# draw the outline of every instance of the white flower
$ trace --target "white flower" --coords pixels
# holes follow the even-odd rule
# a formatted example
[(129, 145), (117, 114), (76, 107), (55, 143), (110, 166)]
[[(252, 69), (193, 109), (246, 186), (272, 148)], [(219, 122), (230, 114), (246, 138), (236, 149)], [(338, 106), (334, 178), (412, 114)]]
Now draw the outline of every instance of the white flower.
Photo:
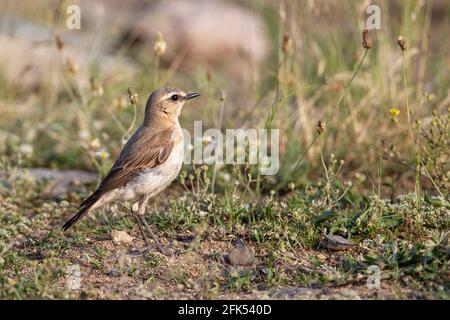
[(85, 140), (89, 138), (90, 135), (88, 131), (86, 130), (80, 130), (78, 133), (78, 135), (81, 140)]
[(229, 182), (231, 179), (231, 175), (229, 173), (225, 172), (219, 174), (221, 175), (221, 176), (224, 181)]
[(98, 130), (101, 130), (103, 128), (104, 124), (105, 123), (101, 120), (95, 120), (93, 123), (94, 128)]
[(20, 153), (27, 156), (31, 155), (33, 152), (33, 147), (32, 145), (27, 143), (24, 143), (20, 145), (19, 148)]
[(95, 154), (96, 157), (100, 159), (104, 160), (108, 158), (109, 158), (110, 154), (104, 149), (100, 149), (102, 150), (97, 151)]

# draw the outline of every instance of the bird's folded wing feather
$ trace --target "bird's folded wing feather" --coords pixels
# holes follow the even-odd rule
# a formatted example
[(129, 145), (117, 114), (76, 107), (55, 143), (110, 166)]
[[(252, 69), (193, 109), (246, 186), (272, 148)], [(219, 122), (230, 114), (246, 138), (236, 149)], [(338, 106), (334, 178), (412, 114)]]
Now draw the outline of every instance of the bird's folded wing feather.
[[(109, 172), (96, 190), (95, 195), (100, 196), (107, 192), (126, 185), (135, 175), (145, 169), (157, 168), (161, 164), (165, 162), (173, 149), (174, 141), (172, 137), (173, 129), (168, 129), (151, 134), (145, 131), (148, 128), (139, 128), (124, 147), (119, 157)], [(81, 202), (81, 207), (85, 204)]]

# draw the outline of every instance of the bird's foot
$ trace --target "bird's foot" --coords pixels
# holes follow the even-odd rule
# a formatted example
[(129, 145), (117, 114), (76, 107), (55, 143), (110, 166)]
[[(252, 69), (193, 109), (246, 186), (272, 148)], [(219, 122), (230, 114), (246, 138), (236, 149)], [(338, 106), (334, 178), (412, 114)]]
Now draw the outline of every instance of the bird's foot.
[(146, 253), (150, 251), (154, 251), (156, 250), (158, 251), (164, 255), (168, 256), (172, 256), (176, 254), (176, 252), (172, 246), (170, 245), (164, 246), (166, 245), (161, 245), (160, 243), (156, 243), (152, 245), (149, 245), (143, 248), (142, 253)]
[(143, 223), (145, 228), (149, 235), (153, 238), (156, 248), (163, 254), (169, 256), (174, 255), (175, 252), (174, 252), (172, 247), (171, 246), (164, 246), (159, 242), (158, 238), (153, 232), (151, 228), (148, 224), (143, 216), (142, 215), (141, 220)]
[[(138, 224), (140, 232), (142, 236), (145, 243), (145, 246), (141, 253), (146, 253), (149, 251), (155, 251), (155, 248), (156, 249), (163, 254), (167, 256), (171, 256), (175, 254), (176, 253), (173, 249), (171, 245), (167, 246), (163, 246), (159, 241), (158, 239), (146, 221), (143, 215), (135, 215), (136, 220)], [(149, 246), (149, 242), (145, 233), (145, 231), (153, 238), (154, 244)]]

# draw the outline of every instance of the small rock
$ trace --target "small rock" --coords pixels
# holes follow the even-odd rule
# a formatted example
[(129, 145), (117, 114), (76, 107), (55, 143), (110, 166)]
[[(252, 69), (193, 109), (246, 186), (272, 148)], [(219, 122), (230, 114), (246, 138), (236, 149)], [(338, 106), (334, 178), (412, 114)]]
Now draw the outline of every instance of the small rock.
[(20, 235), (22, 236), (17, 237), (13, 243), (13, 247), (17, 249), (23, 249), (28, 247), (31, 246), (37, 242), (43, 242), (47, 236), (49, 232), (50, 231), (42, 230), (35, 230), (30, 236), (26, 236)]
[(251, 265), (256, 261), (255, 256), (254, 250), (250, 247), (245, 245), (244, 244), (241, 239), (236, 242), (236, 246), (235, 248), (231, 250), (227, 257), (231, 265), (237, 265), (246, 266)]
[(235, 244), (235, 248), (237, 249), (241, 249), (244, 248), (245, 244), (243, 240), (240, 238), (238, 239), (237, 240)]
[(48, 236), (49, 232), (48, 230), (37, 230), (32, 232), (31, 237), (32, 239), (39, 242), (43, 242), (47, 236)]
[(25, 169), (21, 169), (7, 174), (6, 172), (0, 170), (0, 177), (4, 177), (8, 176), (8, 180), (19, 179), (28, 179), (32, 182), (46, 183), (40, 195), (43, 199), (55, 199), (55, 200), (63, 198), (70, 192), (78, 189), (80, 185), (92, 184), (97, 181), (97, 176), (95, 173), (77, 170), (60, 170), (45, 168), (29, 168)]
[(279, 299), (295, 299), (301, 296), (309, 295), (318, 292), (318, 290), (307, 287), (288, 287), (290, 288), (285, 288), (277, 289), (270, 291), (269, 295), (274, 298)]
[(187, 243), (192, 242), (195, 238), (195, 236), (193, 235), (176, 235), (175, 238), (177, 241), (184, 243)]
[(119, 244), (130, 243), (135, 239), (126, 232), (124, 231), (114, 230), (112, 231), (111, 232), (111, 237), (114, 243)]
[(31, 252), (26, 254), (26, 258), (29, 260), (41, 260), (45, 259), (45, 252), (38, 250)]
[(110, 270), (105, 273), (105, 274), (110, 277), (120, 277), (121, 275), (121, 273), (119, 271), (115, 270)]
[(351, 241), (340, 236), (336, 235), (325, 235), (323, 239), (319, 242), (319, 247), (322, 248), (333, 250), (339, 250), (346, 249), (354, 245), (355, 244)]

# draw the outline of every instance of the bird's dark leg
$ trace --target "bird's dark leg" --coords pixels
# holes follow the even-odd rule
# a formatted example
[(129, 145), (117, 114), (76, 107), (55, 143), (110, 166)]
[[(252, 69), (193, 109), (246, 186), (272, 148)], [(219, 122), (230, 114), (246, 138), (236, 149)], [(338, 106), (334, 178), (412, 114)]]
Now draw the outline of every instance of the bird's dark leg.
[(130, 209), (132, 216), (136, 219), (139, 229), (144, 241), (145, 245), (148, 246), (148, 241), (142, 226), (142, 221), (141, 223), (140, 217), (138, 213), (139, 212), (133, 212), (133, 204)]
[(169, 250), (162, 245), (156, 236), (151, 229), (144, 217), (146, 206), (149, 199), (146, 195), (143, 199), (139, 204), (138, 214), (140, 218), (143, 223), (145, 228), (155, 242), (156, 246), (160, 252), (166, 255), (170, 255), (171, 254), (170, 250)]
[(155, 242), (159, 250), (162, 251), (162, 246), (158, 239), (151, 229), (147, 222), (146, 221), (144, 217), (142, 217), (142, 220), (146, 229)]

